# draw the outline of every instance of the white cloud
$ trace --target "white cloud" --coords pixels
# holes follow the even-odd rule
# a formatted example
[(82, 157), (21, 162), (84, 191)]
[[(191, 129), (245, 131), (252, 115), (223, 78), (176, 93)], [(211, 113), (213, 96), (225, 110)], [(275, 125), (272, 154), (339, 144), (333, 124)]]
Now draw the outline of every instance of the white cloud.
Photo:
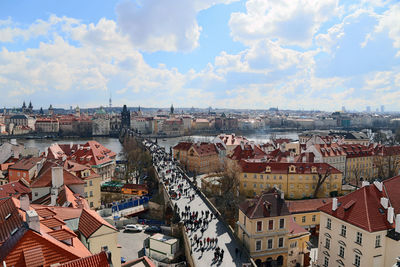
[(116, 10), (118, 17), (118, 24), (124, 33), (128, 34), (133, 44), (141, 50), (152, 52), (161, 50), (166, 51), (190, 51), (199, 46), (198, 40), (202, 29), (198, 24), (196, 18), (198, 12), (219, 3), (230, 3), (238, 0), (201, 1), (174, 0), (168, 1), (151, 0), (141, 1), (125, 0), (117, 5)]
[(263, 39), (277, 39), (280, 44), (295, 45), (305, 47), (309, 47), (312, 43), (313, 37), (317, 32), (322, 24), (338, 12), (338, 7), (337, 0), (327, 0), (323, 1), (313, 0), (286, 0), (282, 1), (264, 0), (248, 0), (246, 4), (247, 13), (233, 13), (229, 22), (232, 32), (233, 38), (246, 44), (251, 44), (253, 41)]

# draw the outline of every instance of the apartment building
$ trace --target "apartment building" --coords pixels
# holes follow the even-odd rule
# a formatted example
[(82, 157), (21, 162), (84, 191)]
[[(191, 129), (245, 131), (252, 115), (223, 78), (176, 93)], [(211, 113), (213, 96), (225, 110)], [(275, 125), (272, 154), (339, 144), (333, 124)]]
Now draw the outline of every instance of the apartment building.
[(318, 183), (319, 177), (327, 176), (325, 180), (321, 185), (317, 197), (328, 197), (332, 194), (341, 194), (342, 172), (326, 163), (296, 163), (268, 162), (256, 160), (241, 160), (240, 164), (242, 171), (239, 177), (240, 183), (239, 190), (242, 195), (252, 196), (261, 194), (264, 190), (268, 190), (274, 187), (278, 188), (284, 192), (289, 199), (299, 199), (307, 197), (313, 197), (315, 189)]
[(363, 145), (357, 144), (346, 144), (341, 146), (346, 154), (345, 179), (352, 184), (357, 185), (361, 184), (360, 180), (370, 180), (376, 177), (376, 172), (374, 166), (374, 154), (371, 148)]
[(297, 266), (297, 264), (303, 265), (305, 261), (308, 261), (308, 255), (307, 244), (310, 234), (303, 228), (293, 221), (284, 199), (283, 193), (275, 188), (268, 192), (264, 192), (258, 197), (253, 199), (249, 199), (239, 205), (239, 212), (237, 224), (237, 236), (243, 243), (250, 255), (258, 266)]
[(340, 172), (345, 173), (346, 159), (346, 154), (339, 144), (335, 143), (328, 143), (326, 144), (317, 144), (309, 146), (304, 152), (310, 152), (314, 154), (314, 162), (327, 163), (331, 165), (335, 168), (339, 170)]
[(321, 207), (319, 240), (318, 265), (326, 267), (335, 266), (352, 266), (391, 267), (396, 263), (396, 259), (399, 255), (400, 247), (400, 176), (397, 176), (382, 182), (375, 181), (372, 185), (365, 181), (361, 188), (347, 195), (338, 198), (334, 198), (332, 202)]

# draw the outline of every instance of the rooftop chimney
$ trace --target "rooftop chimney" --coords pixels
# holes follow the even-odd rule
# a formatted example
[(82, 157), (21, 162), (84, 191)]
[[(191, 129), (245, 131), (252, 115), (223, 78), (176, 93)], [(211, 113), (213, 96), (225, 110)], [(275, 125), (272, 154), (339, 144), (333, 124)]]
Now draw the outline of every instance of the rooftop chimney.
[(20, 198), (20, 208), (24, 211), (28, 211), (29, 209), (30, 204), (29, 197), (28, 195), (22, 195)]
[(62, 186), (63, 184), (63, 167), (57, 166), (51, 168), (52, 172), (52, 187), (54, 188), (58, 188)]
[(393, 224), (394, 216), (394, 209), (393, 207), (390, 207), (388, 208), (387, 219), (390, 224)]
[(333, 198), (332, 205), (332, 211), (336, 211), (338, 207), (338, 203), (337, 198)]
[(280, 195), (282, 200), (284, 199), (284, 192), (282, 190)]
[(396, 219), (395, 223), (396, 221), (395, 231), (396, 233), (400, 233), (400, 214), (398, 214), (396, 215)]
[(371, 184), (367, 181), (362, 181), (362, 187), (367, 186), (369, 186)]
[(374, 181), (374, 184), (378, 190), (382, 192), (383, 184), (383, 183), (378, 181)]
[(57, 202), (58, 194), (58, 188), (51, 188), (51, 201), (50, 206), (56, 206)]
[(380, 200), (381, 205), (386, 209), (388, 209), (388, 198), (382, 197)]
[(30, 210), (26, 211), (26, 221), (29, 227), (29, 229), (33, 230), (39, 233), (40, 233), (40, 224), (39, 217), (36, 211), (34, 210)]

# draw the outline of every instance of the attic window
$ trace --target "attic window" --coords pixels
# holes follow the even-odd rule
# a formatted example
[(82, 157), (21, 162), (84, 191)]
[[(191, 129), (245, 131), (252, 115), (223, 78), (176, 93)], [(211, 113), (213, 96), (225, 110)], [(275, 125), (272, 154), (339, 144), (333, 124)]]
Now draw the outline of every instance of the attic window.
[(267, 166), (265, 171), (267, 172), (271, 172), (271, 167), (269, 166)]
[(311, 167), (311, 172), (314, 173), (318, 172), (317, 171), (317, 168), (314, 166)]
[(295, 173), (296, 171), (296, 167), (294, 165), (290, 165), (292, 166), (289, 166), (289, 172), (291, 173)]

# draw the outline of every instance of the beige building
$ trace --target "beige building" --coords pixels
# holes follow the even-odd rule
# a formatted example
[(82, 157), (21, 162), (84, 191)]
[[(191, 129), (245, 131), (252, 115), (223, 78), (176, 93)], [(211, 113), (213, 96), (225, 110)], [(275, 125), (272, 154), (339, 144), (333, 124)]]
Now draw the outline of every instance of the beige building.
[(237, 236), (243, 243), (250, 255), (258, 266), (296, 266), (297, 264), (304, 265), (304, 262), (308, 262), (308, 252), (306, 243), (309, 239), (309, 233), (303, 228), (294, 222), (288, 210), (283, 197), (283, 193), (276, 189), (266, 192), (254, 199), (248, 200), (240, 204), (237, 226)]
[(346, 154), (344, 150), (336, 143), (332, 143), (330, 144), (317, 144), (309, 146), (304, 152), (309, 152), (314, 154), (314, 162), (327, 163), (331, 165), (335, 168), (339, 170), (340, 172), (345, 173), (346, 159)]
[(326, 267), (331, 266), (357, 266), (386, 267), (393, 266), (396, 262), (396, 258), (400, 254), (400, 176), (396, 176), (383, 182), (375, 182), (371, 185), (367, 182), (363, 182), (363, 187), (349, 194), (338, 199), (334, 198), (332, 202), (320, 208), (321, 213), (320, 218), (321, 224), (319, 238), (318, 265)]
[(326, 174), (327, 177), (320, 187), (317, 197), (328, 197), (332, 194), (341, 194), (342, 173), (338, 170), (325, 163), (295, 163), (267, 162), (259, 160), (242, 160), (240, 164), (242, 171), (239, 177), (240, 182), (239, 189), (241, 195), (252, 196), (261, 194), (264, 190), (268, 190), (275, 187), (283, 191), (288, 199), (299, 199), (307, 197), (314, 197), (314, 193), (320, 176), (324, 177)]

